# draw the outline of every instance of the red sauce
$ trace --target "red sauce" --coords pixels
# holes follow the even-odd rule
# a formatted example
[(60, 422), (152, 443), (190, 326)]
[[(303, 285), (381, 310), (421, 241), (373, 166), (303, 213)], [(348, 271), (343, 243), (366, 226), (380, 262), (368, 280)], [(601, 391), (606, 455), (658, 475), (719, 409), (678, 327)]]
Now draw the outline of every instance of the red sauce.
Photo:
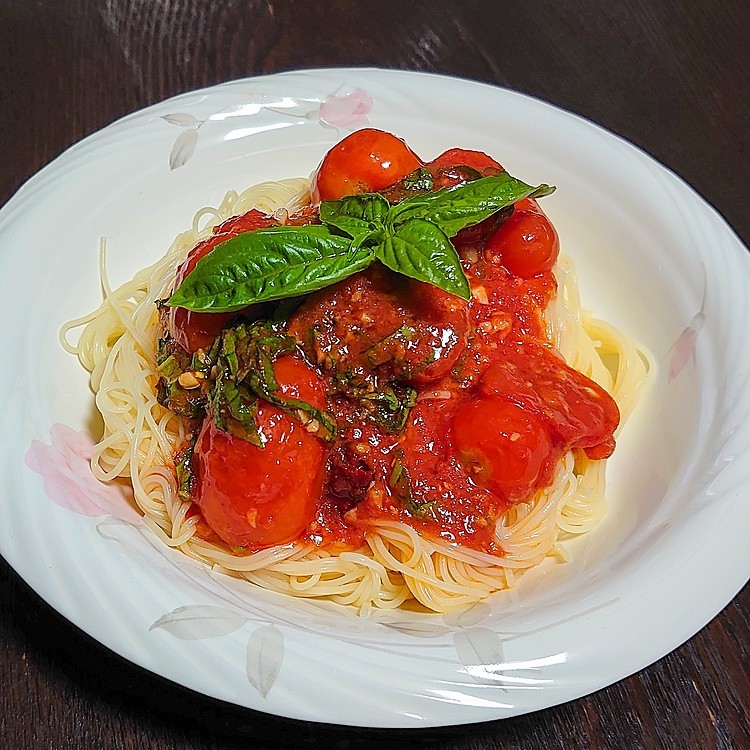
[[(550, 268), (524, 278), (509, 271), (502, 261), (502, 217), (493, 218), (459, 234), (454, 240), (473, 292), (468, 302), (434, 287), (394, 274), (379, 264), (310, 296), (288, 321), (286, 332), (297, 340), (298, 351), (275, 362), (279, 381), (288, 392), (304, 393), (332, 413), (339, 430), (330, 444), (305, 431), (300, 423), (261, 401), (262, 424), (272, 438), (264, 450), (216, 429), (207, 417), (199, 435), (193, 464), (197, 480), (196, 500), (210, 528), (230, 545), (250, 550), (299, 538), (332, 550), (358, 548), (369, 525), (384, 518), (402, 521), (431, 535), (493, 553), (493, 527), (500, 513), (549, 484), (565, 452), (579, 449), (596, 459), (611, 455), (619, 413), (613, 400), (600, 387), (565, 364), (547, 340), (541, 315), (557, 290)], [(186, 350), (205, 347), (232, 316), (184, 314), (177, 309), (170, 322), (171, 331)], [(177, 277), (181, 281), (201, 256), (232, 234), (273, 223), (273, 219), (252, 211), (223, 225), (193, 251)], [(471, 156), (473, 169), (487, 172), (500, 166), (484, 154), (454, 150), (440, 156), (433, 167), (444, 177), (454, 158)], [(380, 398), (411, 406), (401, 412), (382, 414)], [(543, 216), (536, 202), (524, 201), (521, 210)], [(315, 219), (309, 208), (293, 224)]]
[[(328, 463), (328, 479), (315, 527), (307, 536), (318, 543), (352, 541), (352, 528), (363, 531), (377, 519), (397, 519), (442, 538), (486, 551), (493, 551), (493, 521), (510, 505), (524, 499), (551, 482), (555, 467), (568, 449), (585, 448), (592, 458), (609, 456), (612, 432), (620, 419), (615, 403), (600, 387), (565, 364), (548, 344), (541, 315), (557, 288), (551, 272), (527, 280), (516, 277), (477, 254), (477, 259), (464, 265), (473, 289), (482, 289), (468, 303), (419, 282), (403, 279), (376, 267), (312, 296), (290, 321), (290, 329), (301, 341), (312, 328), (316, 333), (315, 361), (323, 371), (331, 395), (337, 374), (353, 370), (366, 374), (372, 369), (366, 354), (383, 338), (406, 325), (419, 332), (412, 341), (394, 342), (395, 364), (384, 358), (393, 353), (386, 347), (378, 372), (406, 379), (418, 391), (417, 400), (403, 433), (395, 436), (364, 421), (350, 401), (329, 395), (329, 404), (339, 425), (339, 436)], [(397, 457), (407, 472), (417, 509), (416, 513), (395, 496), (388, 482)], [(429, 366), (419, 369), (430, 349), (437, 354)], [(464, 247), (463, 256), (474, 256), (469, 247)]]

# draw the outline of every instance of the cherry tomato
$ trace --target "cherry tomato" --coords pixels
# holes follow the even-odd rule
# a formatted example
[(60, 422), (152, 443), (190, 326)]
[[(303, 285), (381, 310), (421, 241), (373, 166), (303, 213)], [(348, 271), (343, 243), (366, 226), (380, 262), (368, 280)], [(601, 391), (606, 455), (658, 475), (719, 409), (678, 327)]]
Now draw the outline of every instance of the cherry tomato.
[(503, 167), (496, 161), (484, 152), (458, 148), (454, 148), (446, 151), (426, 165), (431, 172), (440, 168), (459, 166), (467, 166), (472, 168), (483, 174), (487, 171), (490, 172), (502, 171)]
[(324, 158), (314, 179), (314, 191), (321, 201), (339, 199), (346, 196), (366, 192), (377, 192), (391, 185), (420, 167), (421, 161), (402, 140), (389, 133), (374, 129), (365, 129), (354, 132), (332, 148)]
[[(256, 549), (289, 542), (298, 537), (314, 517), (323, 484), (325, 464), (325, 443), (305, 429), (304, 425), (268, 403), (259, 401), (256, 420), (266, 441), (263, 449), (216, 428), (211, 416), (206, 417), (197, 441), (193, 459), (197, 487), (195, 499), (205, 520), (214, 532), (230, 546)], [(321, 409), (325, 408), (324, 387), (318, 375), (302, 361), (291, 356), (285, 356), (274, 362), (274, 370), (283, 397), (303, 400)]]
[[(208, 349), (220, 331), (237, 313), (207, 313), (195, 312), (179, 307), (172, 307), (169, 312), (169, 330), (171, 335), (180, 346), (190, 353), (194, 353), (200, 348)], [(253, 209), (244, 214), (229, 219), (217, 227), (212, 235), (198, 244), (189, 254), (177, 271), (175, 289), (179, 286), (193, 269), (199, 260), (209, 253), (219, 244), (241, 233), (279, 224), (274, 218)]]
[(532, 198), (524, 198), (514, 204), (515, 211), (529, 211), (545, 215), (537, 200)]
[(532, 413), (511, 402), (498, 399), (471, 397), (459, 406), (454, 416), (452, 427), (452, 441), (458, 460), (478, 485), (485, 487), (495, 494), (512, 501), (527, 496), (530, 492), (547, 482), (551, 471), (552, 459), (557, 457), (549, 431), (541, 419)]
[(501, 263), (511, 274), (524, 278), (530, 278), (551, 270), (559, 254), (559, 237), (554, 227), (544, 214), (535, 210), (516, 210), (487, 241), (485, 248), (485, 257), (489, 260)]
[(540, 416), (548, 426), (556, 441), (565, 450), (572, 448), (583, 448), (588, 456), (594, 460), (610, 456), (615, 446), (613, 435), (620, 420), (619, 409), (611, 396), (597, 384), (559, 359), (546, 348), (527, 346), (525, 352), (510, 352), (487, 369), (479, 384), (479, 394), (491, 398), (511, 398), (515, 403)]

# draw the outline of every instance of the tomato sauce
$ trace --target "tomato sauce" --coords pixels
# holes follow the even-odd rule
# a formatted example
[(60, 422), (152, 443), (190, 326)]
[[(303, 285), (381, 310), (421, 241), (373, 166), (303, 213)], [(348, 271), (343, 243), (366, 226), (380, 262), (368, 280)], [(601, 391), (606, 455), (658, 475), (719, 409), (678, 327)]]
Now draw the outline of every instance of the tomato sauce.
[[(370, 523), (380, 519), (399, 520), (447, 540), (493, 553), (493, 527), (499, 513), (550, 483), (555, 469), (566, 450), (596, 443), (596, 452), (603, 457), (619, 416), (613, 400), (595, 384), (565, 365), (549, 346), (542, 314), (557, 288), (551, 271), (526, 280), (514, 276), (483, 257), (481, 241), (462, 249), (465, 270), (474, 292), (468, 303), (419, 282), (400, 279), (383, 268), (373, 268), (312, 296), (288, 324), (328, 383), (329, 403), (340, 429), (328, 466), (328, 478), (311, 537), (318, 544), (359, 541)], [(418, 394), (403, 433), (394, 435), (367, 421), (351, 400), (336, 395), (341, 374), (356, 374), (377, 389), (380, 380), (394, 377), (407, 379)], [(405, 470), (410, 480), (411, 501), (397, 496), (390, 480), (396, 460)], [(377, 344), (406, 326), (418, 332), (409, 340), (395, 340), (389, 347)], [(491, 465), (502, 463), (508, 476), (485, 479)], [(521, 448), (520, 455), (491, 447), (504, 441)], [(372, 348), (377, 347), (377, 375), (373, 375)], [(493, 406), (498, 403), (511, 405), (502, 415)], [(479, 438), (487, 433), (489, 446)]]
[[(600, 387), (564, 363), (547, 338), (542, 314), (557, 291), (551, 268), (558, 251), (556, 232), (535, 201), (528, 200), (460, 233), (453, 239), (472, 291), (468, 301), (429, 285), (396, 274), (378, 264), (307, 297), (285, 322), (284, 334), (293, 338), (297, 349), (273, 362), (281, 392), (325, 408), (336, 422), (335, 440), (326, 442), (317, 435), (318, 421), (307, 416), (300, 422), (260, 400), (256, 416), (267, 434), (262, 448), (217, 429), (210, 416), (196, 423), (193, 495), (205, 523), (239, 553), (299, 539), (333, 551), (360, 547), (369, 526), (380, 520), (399, 520), (427, 534), (482, 551), (497, 552), (493, 532), (498, 515), (550, 484), (565, 452), (582, 449), (593, 460), (611, 455), (619, 414), (613, 399)], [(387, 170), (388, 185), (414, 169), (416, 156), (409, 150), (392, 159), (371, 157), (380, 131), (367, 132), (368, 159), (360, 171), (347, 172), (348, 148), (338, 148), (322, 163), (334, 166), (316, 185), (325, 198), (335, 199), (362, 189), (383, 188), (383, 163), (396, 166)], [(180, 313), (178, 307), (169, 319), (169, 331), (186, 352), (209, 346), (219, 330), (237, 315)], [(485, 154), (454, 149), (422, 166), (444, 182), (503, 169)], [(218, 242), (241, 231), (277, 223), (256, 211), (228, 221), (195, 249), (178, 275), (178, 281)], [(316, 219), (310, 207), (291, 221), (304, 224)], [(396, 139), (383, 141), (385, 151), (409, 147)], [(251, 320), (266, 311), (250, 309), (241, 314)], [(397, 185), (383, 192), (398, 201)]]

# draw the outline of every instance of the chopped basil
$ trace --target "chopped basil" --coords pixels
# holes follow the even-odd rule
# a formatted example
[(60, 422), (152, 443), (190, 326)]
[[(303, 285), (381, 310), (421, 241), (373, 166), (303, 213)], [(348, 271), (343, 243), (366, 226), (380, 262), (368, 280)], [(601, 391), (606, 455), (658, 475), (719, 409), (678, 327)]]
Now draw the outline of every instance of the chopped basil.
[(434, 516), (434, 501), (421, 502), (417, 500), (412, 490), (410, 477), (407, 469), (403, 462), (403, 451), (398, 451), (396, 455), (391, 473), (388, 480), (388, 484), (395, 499), (415, 518), (424, 518), (428, 516)]
[(374, 366), (378, 366), (394, 359), (402, 359), (404, 355), (405, 349), (408, 343), (415, 340), (417, 333), (415, 329), (407, 324), (404, 324), (369, 348), (364, 353), (369, 363)]
[(297, 347), (295, 338), (283, 332), (283, 324), (270, 321), (260, 321), (250, 324), (241, 323), (223, 330), (215, 342), (208, 356), (211, 363), (209, 379), (208, 411), (219, 428), (260, 447), (264, 447), (265, 439), (257, 424), (257, 400), (261, 399), (275, 406), (296, 420), (302, 422), (309, 431), (324, 440), (334, 440), (336, 433), (336, 423), (331, 415), (300, 399), (287, 398), (279, 393), (280, 388), (274, 373), (273, 362), (278, 356), (295, 352)]
[(195, 444), (195, 437), (190, 445), (183, 451), (179, 455), (175, 465), (176, 469), (179, 495), (185, 498), (189, 498), (192, 493), (194, 480), (194, 476), (192, 470), (192, 459), (194, 454)]
[(402, 432), (406, 425), (411, 409), (416, 403), (417, 390), (410, 386), (401, 386), (397, 384), (383, 386), (381, 390), (366, 394), (361, 397), (360, 402), (364, 413), (368, 415), (374, 422), (389, 432), (398, 433)]
[(359, 374), (352, 371), (336, 373), (332, 384), (334, 394), (355, 403), (361, 415), (388, 432), (397, 434), (403, 431), (407, 423), (410, 411), (416, 403), (417, 391), (411, 386), (396, 381), (382, 383), (377, 376)]
[(157, 371), (160, 376), (157, 387), (157, 400), (164, 406), (179, 415), (190, 419), (198, 417), (207, 399), (202, 389), (198, 387), (186, 388), (180, 383), (180, 378), (184, 373), (194, 371), (191, 358), (169, 338), (159, 340), (157, 348)]

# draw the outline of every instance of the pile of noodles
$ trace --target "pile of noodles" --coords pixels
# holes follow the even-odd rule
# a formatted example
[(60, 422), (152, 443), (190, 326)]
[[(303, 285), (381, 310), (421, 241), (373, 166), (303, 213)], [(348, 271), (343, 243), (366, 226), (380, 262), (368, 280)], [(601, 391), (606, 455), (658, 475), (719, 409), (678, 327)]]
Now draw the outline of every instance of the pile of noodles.
[[(516, 576), (551, 555), (559, 554), (558, 540), (592, 530), (605, 513), (604, 461), (589, 461), (581, 450), (563, 457), (552, 484), (506, 512), (498, 521), (495, 534), (500, 555), (491, 555), (425, 536), (404, 523), (388, 520), (374, 522), (366, 533), (366, 545), (359, 550), (333, 554), (305, 543), (287, 544), (239, 556), (226, 547), (202, 540), (195, 534), (196, 516), (188, 513), (193, 503), (178, 495), (173, 456), (186, 442), (184, 421), (156, 402), (156, 347), (160, 332), (156, 301), (169, 296), (176, 270), (189, 251), (221, 221), (255, 208), (284, 217), (307, 202), (307, 179), (260, 184), (239, 194), (229, 191), (218, 208), (204, 208), (195, 216), (192, 228), (177, 237), (166, 256), (115, 290), (108, 285), (103, 247), (99, 266), (105, 297), (97, 311), (68, 323), (61, 331), (62, 346), (77, 356), (88, 371), (105, 428), (92, 460), (92, 472), (103, 482), (128, 477), (146, 524), (167, 544), (230, 575), (243, 578), (262, 587), (295, 596), (323, 598), (359, 608), (365, 614), (371, 607), (394, 608), (413, 600), (439, 613), (468, 605), (512, 585)], [(554, 270), (559, 291), (545, 314), (549, 337), (568, 363), (604, 387), (618, 403), (623, 423), (631, 410), (649, 366), (648, 356), (611, 326), (587, 315), (582, 309), (571, 263), (561, 256)], [(83, 326), (77, 345), (68, 342), (69, 331)]]

